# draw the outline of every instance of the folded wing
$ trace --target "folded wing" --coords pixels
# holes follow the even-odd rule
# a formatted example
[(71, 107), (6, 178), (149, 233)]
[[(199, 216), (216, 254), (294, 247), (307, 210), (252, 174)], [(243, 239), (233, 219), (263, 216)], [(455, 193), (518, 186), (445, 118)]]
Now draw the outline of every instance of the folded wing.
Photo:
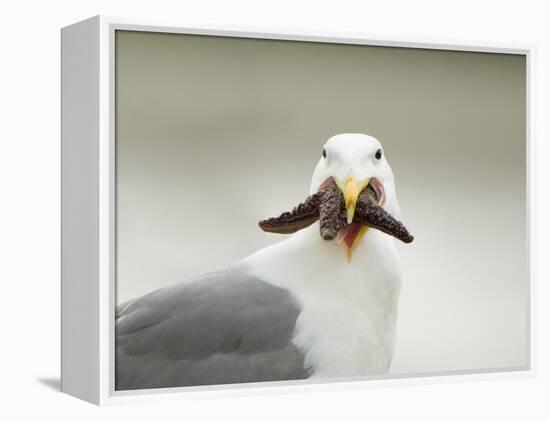
[(274, 286), (259, 279), (237, 271), (228, 270), (209, 274), (156, 291), (133, 301), (120, 305), (116, 314), (116, 354), (115, 381), (117, 390), (283, 380), (308, 378), (309, 373), (304, 367), (304, 356), (291, 341), (300, 308), (288, 291)]

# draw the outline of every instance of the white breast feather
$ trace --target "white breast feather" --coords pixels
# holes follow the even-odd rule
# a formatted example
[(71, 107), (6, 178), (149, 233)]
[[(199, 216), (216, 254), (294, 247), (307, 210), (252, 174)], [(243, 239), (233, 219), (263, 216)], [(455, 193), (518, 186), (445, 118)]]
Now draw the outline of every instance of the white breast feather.
[(297, 321), (293, 341), (305, 354), (305, 366), (312, 369), (312, 378), (363, 376), (387, 373), (393, 355), (397, 309), (401, 272), (399, 258), (392, 238), (375, 230), (369, 230), (355, 251), (351, 263), (347, 261), (343, 247), (320, 240), (317, 223), (287, 240), (261, 250), (240, 262), (251, 274), (280, 287), (287, 288), (298, 300), (302, 309)]

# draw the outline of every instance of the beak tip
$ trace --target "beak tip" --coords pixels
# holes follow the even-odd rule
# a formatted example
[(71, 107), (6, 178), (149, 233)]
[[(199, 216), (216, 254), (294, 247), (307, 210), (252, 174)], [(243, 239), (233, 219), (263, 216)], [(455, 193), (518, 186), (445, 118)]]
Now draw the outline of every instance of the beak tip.
[(355, 206), (351, 205), (353, 206), (348, 206), (346, 210), (347, 222), (349, 224), (351, 224), (354, 218)]

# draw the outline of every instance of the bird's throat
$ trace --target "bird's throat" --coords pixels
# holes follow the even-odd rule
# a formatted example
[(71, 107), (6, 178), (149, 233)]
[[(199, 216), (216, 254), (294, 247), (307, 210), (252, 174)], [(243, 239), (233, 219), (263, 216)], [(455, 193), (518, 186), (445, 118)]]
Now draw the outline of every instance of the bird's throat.
[(367, 231), (368, 227), (362, 224), (358, 223), (353, 223), (347, 225), (339, 230), (336, 240), (337, 244), (342, 244), (345, 248), (347, 253), (348, 261), (352, 261), (351, 260), (353, 253), (360, 241), (363, 236)]

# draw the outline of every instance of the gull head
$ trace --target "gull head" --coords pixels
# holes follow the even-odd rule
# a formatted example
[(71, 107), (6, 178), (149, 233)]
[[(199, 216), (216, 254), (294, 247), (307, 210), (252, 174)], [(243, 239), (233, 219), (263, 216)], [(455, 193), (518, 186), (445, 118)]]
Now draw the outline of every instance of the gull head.
[(383, 209), (398, 220), (400, 216), (400, 210), (397, 198), (393, 174), (380, 141), (373, 137), (365, 134), (353, 133), (346, 133), (333, 136), (324, 144), (319, 161), (315, 168), (311, 181), (310, 194), (317, 192), (328, 179), (332, 178), (343, 193), (345, 202), (347, 225), (339, 230), (337, 241), (345, 245), (350, 255), (368, 228), (352, 222), (354, 217), (359, 194), (369, 186), (375, 192), (377, 202)]

